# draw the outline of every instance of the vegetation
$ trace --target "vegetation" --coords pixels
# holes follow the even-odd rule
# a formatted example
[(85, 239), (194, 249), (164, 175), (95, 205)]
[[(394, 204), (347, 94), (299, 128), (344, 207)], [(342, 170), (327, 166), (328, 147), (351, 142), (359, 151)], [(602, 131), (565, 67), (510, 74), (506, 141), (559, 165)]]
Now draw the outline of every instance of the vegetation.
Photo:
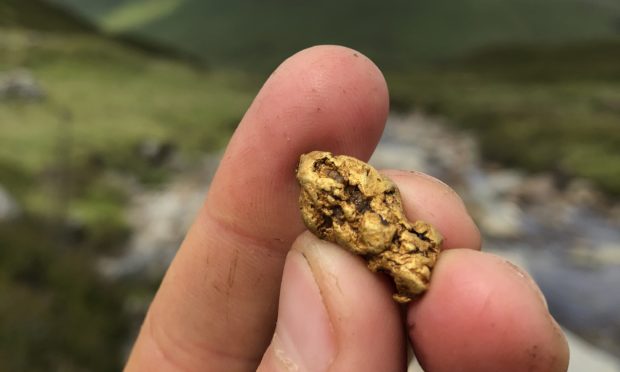
[(32, 30), (62, 32), (81, 32), (94, 33), (95, 28), (92, 24), (81, 19), (67, 14), (67, 11), (59, 7), (44, 1), (40, 0), (20, 1), (22, 0), (3, 0), (0, 4), (0, 27), (7, 28), (27, 28)]
[(47, 4), (35, 1), (8, 0), (0, 4), (0, 83), (11, 74), (27, 73), (33, 77), (45, 95), (41, 100), (7, 96), (0, 100), (0, 184), (17, 199), (23, 211), (19, 217), (0, 223), (0, 370), (15, 371), (107, 371), (120, 370), (133, 324), (126, 309), (128, 303), (151, 295), (155, 283), (145, 283), (139, 278), (119, 282), (100, 277), (96, 267), (99, 257), (121, 253), (130, 232), (124, 217), (130, 184), (148, 188), (169, 177), (173, 170), (166, 161), (155, 161), (141, 153), (141, 146), (150, 142), (163, 144), (173, 149), (176, 162), (191, 165), (200, 154), (218, 149), (226, 142), (251, 97), (246, 79), (236, 73), (221, 70), (213, 72), (148, 53), (102, 36), (86, 24)]
[(44, 220), (23, 218), (9, 223), (0, 224), (0, 283), (0, 369), (7, 371), (48, 371), (52, 370), (75, 371), (110, 371), (119, 369), (122, 347), (126, 345), (128, 334), (128, 320), (122, 309), (126, 288), (118, 283), (109, 283), (99, 278), (92, 266), (93, 258), (87, 244), (63, 243), (61, 238), (51, 239), (45, 228), (54, 229)]
[(368, 55), (385, 69), (408, 69), (412, 63), (431, 62), (456, 57), (480, 47), (510, 42), (556, 43), (617, 37), (619, 29), (620, 6), (610, 1), (558, 0), (513, 0), (505, 1), (483, 0), (418, 0), (414, 1), (392, 0), (378, 2), (370, 0), (345, 0), (337, 1), (321, 0), (298, 2), (275, 0), (256, 1), (238, 0), (225, 1), (211, 0), (52, 0), (68, 6), (96, 21), (108, 31), (114, 33), (130, 33), (178, 47), (201, 56), (212, 66), (237, 66), (245, 69), (267, 73), (280, 61), (301, 48), (316, 44), (329, 43), (342, 44), (355, 48)]
[[(94, 213), (88, 200), (92, 194), (94, 206), (101, 206), (100, 194), (89, 193), (89, 185), (82, 186), (77, 178), (89, 179), (93, 185), (106, 184), (110, 172), (137, 176), (143, 181), (162, 179), (162, 170), (149, 166), (149, 162), (137, 153), (139, 147), (145, 140), (173, 144), (182, 158), (191, 159), (193, 155), (219, 148), (227, 139), (251, 96), (243, 92), (243, 85), (237, 77), (225, 72), (207, 73), (170, 61), (150, 57), (100, 37), (71, 34), (38, 33), (20, 30), (4, 30), (3, 35), (7, 42), (0, 49), (0, 55), (7, 56), (0, 60), (0, 69), (7, 71), (17, 68), (27, 68), (38, 79), (48, 97), (40, 102), (7, 101), (0, 104), (0, 164), (8, 164), (23, 171), (33, 183), (31, 188), (17, 185), (11, 190), (20, 195), (28, 210), (42, 213), (50, 207), (41, 197), (40, 182), (45, 174), (69, 164), (74, 175), (72, 182), (77, 184), (72, 196), (78, 199), (72, 205), (68, 215), (79, 217), (88, 215), (94, 224), (111, 220), (109, 207), (99, 216)], [(95, 182), (87, 176), (101, 177), (100, 182)], [(117, 203), (118, 213), (122, 212), (122, 204)], [(36, 43), (28, 42), (35, 37)]]
[[(295, 3), (272, 0), (259, 3), (235, 1), (193, 0), (29, 0), (0, 1), (0, 82), (10, 73), (22, 70), (32, 75), (45, 94), (44, 99), (0, 99), (0, 183), (23, 207), (20, 217), (0, 223), (0, 370), (21, 371), (108, 371), (120, 369), (132, 323), (126, 308), (132, 299), (148, 297), (156, 285), (133, 278), (122, 283), (98, 276), (97, 259), (121, 252), (130, 233), (124, 215), (129, 196), (127, 183), (141, 188), (157, 186), (174, 172), (170, 159), (153, 161), (140, 150), (150, 142), (172, 148), (176, 164), (192, 164), (201, 154), (222, 148), (259, 85), (257, 80), (282, 59), (298, 49), (314, 43), (339, 43), (358, 48), (376, 60), (385, 72), (391, 89), (393, 108), (404, 110), (419, 109), (445, 116), (453, 126), (476, 132), (487, 158), (534, 171), (550, 170), (563, 177), (577, 176), (591, 179), (612, 195), (620, 196), (620, 42), (616, 40), (620, 9), (605, 1), (585, 4), (581, 0), (513, 1), (468, 0), (457, 3), (445, 0), (382, 3), (358, 1)], [(121, 40), (100, 35), (98, 30), (53, 4), (71, 4), (77, 12), (98, 20), (106, 31), (132, 37)], [(161, 42), (197, 55), (209, 65), (181, 62), (156, 45)], [(132, 38), (138, 35), (155, 42), (152, 46)]]
[(456, 2), (448, 0), (396, 1), (385, 2), (357, 1), (291, 3), (274, 0), (261, 2), (198, 0), (56, 0), (98, 21), (109, 33), (127, 33), (169, 44), (201, 56), (212, 66), (237, 66), (247, 71), (265, 73), (283, 59), (300, 48), (317, 43), (339, 43), (359, 49), (376, 61), (388, 77), (394, 106), (402, 109), (414, 107), (444, 115), (456, 126), (477, 132), (487, 159), (535, 171), (550, 170), (562, 177), (576, 176), (590, 178), (612, 195), (620, 195), (619, 105), (620, 7), (610, 2), (571, 0), (513, 0), (509, 1), (469, 0)]
[(418, 108), (448, 117), (451, 124), (474, 132), (481, 144), (486, 159), (535, 171), (552, 171), (561, 179), (578, 176), (592, 180), (611, 195), (620, 196), (620, 69), (616, 61), (620, 60), (620, 42), (573, 44), (555, 47), (538, 47), (519, 45), (482, 51), (452, 63), (402, 74), (394, 74), (388, 77), (392, 91), (394, 106), (403, 109)]

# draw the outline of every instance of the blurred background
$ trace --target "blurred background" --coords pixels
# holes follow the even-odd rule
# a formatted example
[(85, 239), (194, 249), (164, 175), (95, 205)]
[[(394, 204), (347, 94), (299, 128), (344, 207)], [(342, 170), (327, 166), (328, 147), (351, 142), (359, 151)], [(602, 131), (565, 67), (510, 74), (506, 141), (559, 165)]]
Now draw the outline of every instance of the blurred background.
[(384, 71), (391, 91), (392, 111), (386, 131), (372, 162), (379, 166), (427, 171), (450, 184), (462, 195), (483, 231), (486, 248), (528, 269), (542, 287), (554, 316), (568, 332), (572, 350), (571, 371), (620, 371), (620, 115), (620, 2), (613, 0), (436, 0), (344, 1), (89, 0), (0, 0), (0, 371), (119, 371), (155, 289), (203, 198), (223, 147), (261, 84), (280, 61), (301, 48), (321, 43), (343, 44), (367, 54)]

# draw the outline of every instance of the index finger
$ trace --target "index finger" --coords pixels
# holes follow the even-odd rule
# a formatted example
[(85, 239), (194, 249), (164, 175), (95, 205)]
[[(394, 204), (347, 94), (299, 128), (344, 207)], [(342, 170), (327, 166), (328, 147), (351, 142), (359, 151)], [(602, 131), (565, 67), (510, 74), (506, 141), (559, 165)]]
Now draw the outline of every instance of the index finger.
[(225, 370), (230, 371), (255, 369), (273, 333), (284, 258), (293, 240), (303, 229), (297, 206), (298, 191), (294, 171), (300, 154), (317, 149), (368, 159), (381, 135), (388, 111), (388, 97), (385, 82), (377, 67), (359, 53), (343, 47), (323, 46), (302, 51), (284, 62), (267, 81), (250, 107), (230, 142), (212, 184), (206, 201), (169, 269), (150, 308), (127, 366), (127, 370)]

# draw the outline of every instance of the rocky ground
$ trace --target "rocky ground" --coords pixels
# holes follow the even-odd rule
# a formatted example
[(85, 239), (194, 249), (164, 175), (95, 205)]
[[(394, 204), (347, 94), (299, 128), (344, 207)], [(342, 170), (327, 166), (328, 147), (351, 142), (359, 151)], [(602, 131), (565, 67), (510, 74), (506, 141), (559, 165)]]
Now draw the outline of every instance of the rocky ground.
[[(448, 129), (437, 119), (418, 114), (392, 116), (379, 146), (370, 163), (380, 168), (414, 169), (432, 174), (455, 188), (467, 203), (482, 231), (485, 242), (484, 249), (501, 255), (530, 271), (545, 293), (551, 312), (568, 331), (572, 354), (570, 371), (580, 371), (588, 368), (600, 371), (620, 371), (620, 364), (613, 354), (620, 355), (620, 299), (620, 241), (620, 205), (614, 205), (589, 184), (581, 180), (563, 180), (551, 174), (528, 174), (482, 162), (475, 139), (467, 134)], [(135, 231), (129, 248), (123, 257), (101, 261), (101, 269), (109, 277), (117, 278), (129, 275), (145, 275), (155, 278), (161, 276), (175, 252), (203, 199), (218, 161), (217, 154), (206, 157), (202, 170), (182, 175), (160, 190), (135, 193), (129, 215)]]

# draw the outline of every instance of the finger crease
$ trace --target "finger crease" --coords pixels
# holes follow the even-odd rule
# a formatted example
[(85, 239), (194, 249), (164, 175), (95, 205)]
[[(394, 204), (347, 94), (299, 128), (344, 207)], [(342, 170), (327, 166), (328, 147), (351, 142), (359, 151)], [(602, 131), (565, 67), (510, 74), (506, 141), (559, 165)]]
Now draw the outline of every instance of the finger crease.
[[(210, 365), (229, 365), (230, 361), (254, 368), (260, 361), (256, 358), (230, 352), (205, 343), (192, 343), (187, 340), (174, 337), (165, 327), (160, 326), (153, 320), (151, 312), (147, 315), (148, 333), (154, 344), (157, 351), (161, 356), (164, 362), (170, 366), (171, 370), (188, 372), (192, 372), (198, 370), (204, 370), (205, 366)], [(214, 364), (214, 360), (220, 361)], [(191, 368), (195, 366), (198, 368)]]
[(262, 238), (245, 230), (236, 224), (232, 224), (211, 212), (207, 206), (206, 211), (206, 217), (220, 228), (229, 234), (249, 245), (265, 249), (270, 253), (275, 250), (282, 252), (286, 252), (290, 246), (292, 242), (279, 238)]

